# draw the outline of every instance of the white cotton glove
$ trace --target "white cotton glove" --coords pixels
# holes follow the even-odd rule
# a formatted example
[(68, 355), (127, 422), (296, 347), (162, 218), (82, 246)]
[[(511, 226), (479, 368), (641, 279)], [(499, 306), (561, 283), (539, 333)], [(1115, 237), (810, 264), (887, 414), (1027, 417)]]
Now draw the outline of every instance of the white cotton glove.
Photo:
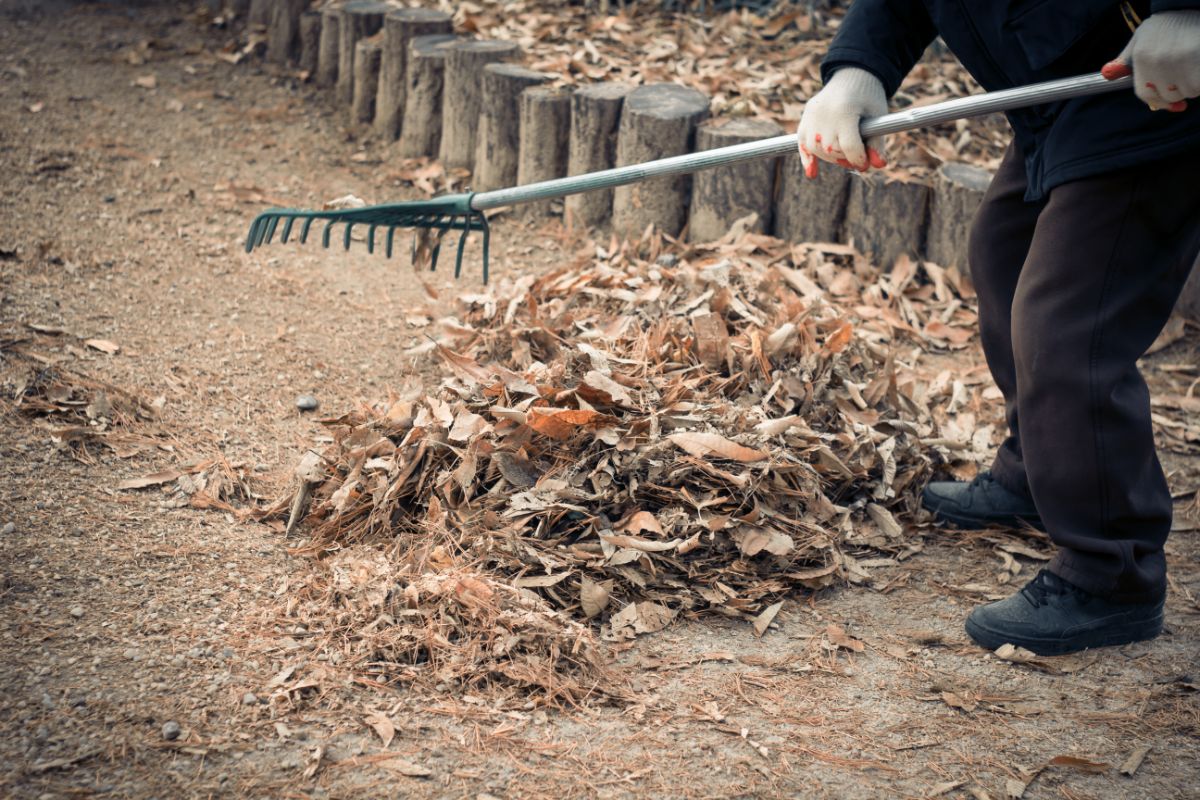
[(1165, 109), (1175, 112), (1186, 110), (1188, 99), (1200, 97), (1200, 10), (1176, 10), (1154, 13), (1139, 25), (1129, 43), (1118, 57), (1103, 68), (1102, 73), (1110, 80), (1133, 73), (1135, 94), (1153, 110)]
[(887, 98), (882, 82), (868, 71), (854, 67), (843, 67), (833, 74), (823, 89), (806, 104), (798, 129), (798, 145), (807, 178), (817, 178), (817, 159), (862, 171), (885, 166), (882, 137), (873, 137), (864, 144), (859, 132), (861, 119), (884, 115), (887, 111)]

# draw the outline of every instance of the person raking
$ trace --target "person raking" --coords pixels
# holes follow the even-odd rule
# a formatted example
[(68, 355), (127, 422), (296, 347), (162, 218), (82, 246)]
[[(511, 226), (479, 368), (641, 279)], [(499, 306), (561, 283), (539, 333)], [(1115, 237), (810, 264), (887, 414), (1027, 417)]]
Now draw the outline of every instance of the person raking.
[(1161, 633), (1166, 585), (1164, 546), (1172, 522), (1172, 498), (1154, 446), (1148, 390), (1136, 363), (1165, 325), (1200, 249), (1200, 3), (1188, 0), (1117, 3), (1107, 0), (1020, 0), (988, 3), (959, 0), (854, 0), (821, 65), (824, 88), (806, 104), (797, 136), (807, 176), (816, 178), (819, 159), (862, 171), (887, 166), (883, 141), (861, 141), (859, 120), (886, 113), (889, 97), (938, 35), (987, 91), (1100, 70), (1110, 79), (1132, 73), (1136, 90), (1067, 101), (1008, 113), (1014, 136), (973, 222), (968, 245), (969, 268), (977, 292), (982, 346), (990, 371), (1004, 398), (1008, 432), (989, 470), (969, 482), (933, 482), (924, 490), (923, 503), (939, 520), (966, 528), (1027, 524), (1046, 531), (1058, 550), (1048, 566), (1012, 597), (974, 608), (965, 623), (968, 635), (989, 650), (1009, 642), (1045, 656), (1148, 639)]

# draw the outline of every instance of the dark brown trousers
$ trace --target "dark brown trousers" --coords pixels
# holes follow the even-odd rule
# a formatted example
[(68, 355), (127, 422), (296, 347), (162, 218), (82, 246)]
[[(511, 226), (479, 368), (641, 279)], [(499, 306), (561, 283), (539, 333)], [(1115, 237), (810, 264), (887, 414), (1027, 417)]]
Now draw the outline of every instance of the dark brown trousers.
[(1032, 498), (1059, 552), (1049, 567), (1054, 573), (1086, 590), (1135, 601), (1162, 596), (1167, 581), (1163, 547), (1171, 526), (1172, 502), (1153, 439), (1149, 393), (1136, 362), (1164, 327), (1200, 248), (1200, 152), (1057, 186), (1041, 202), (1025, 202), (1026, 179), (1021, 156), (1010, 147), (974, 221), (968, 255), (979, 301), (982, 344), (990, 370), (1005, 399), (1009, 431), (991, 470), (1001, 485)]

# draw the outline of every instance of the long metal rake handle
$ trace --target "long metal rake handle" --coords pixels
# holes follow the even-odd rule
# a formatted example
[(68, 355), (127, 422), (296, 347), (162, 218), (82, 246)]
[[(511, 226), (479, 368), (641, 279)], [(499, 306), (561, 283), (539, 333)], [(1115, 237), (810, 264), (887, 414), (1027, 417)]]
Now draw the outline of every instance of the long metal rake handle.
[[(474, 194), (469, 202), (472, 209), (481, 211), (635, 183), (652, 178), (682, 174), (752, 160), (789, 154), (797, 149), (797, 140), (794, 134), (781, 136), (592, 173)], [(866, 120), (859, 127), (864, 137), (897, 133), (934, 124), (1062, 100), (1132, 88), (1132, 76), (1109, 81), (1097, 73), (1055, 80), (1011, 89), (953, 99), (926, 106), (911, 108)]]

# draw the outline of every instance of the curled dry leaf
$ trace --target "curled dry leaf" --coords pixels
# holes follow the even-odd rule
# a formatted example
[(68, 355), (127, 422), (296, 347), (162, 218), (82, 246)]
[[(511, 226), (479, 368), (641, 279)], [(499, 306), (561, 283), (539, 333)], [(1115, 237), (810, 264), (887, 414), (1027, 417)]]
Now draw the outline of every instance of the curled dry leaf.
[(84, 343), (87, 347), (110, 355), (114, 355), (120, 351), (120, 346), (112, 341), (104, 339), (87, 339)]
[(740, 445), (718, 434), (701, 432), (674, 433), (668, 438), (683, 450), (696, 457), (719, 457), (747, 463), (765, 460), (769, 457), (769, 453)]

